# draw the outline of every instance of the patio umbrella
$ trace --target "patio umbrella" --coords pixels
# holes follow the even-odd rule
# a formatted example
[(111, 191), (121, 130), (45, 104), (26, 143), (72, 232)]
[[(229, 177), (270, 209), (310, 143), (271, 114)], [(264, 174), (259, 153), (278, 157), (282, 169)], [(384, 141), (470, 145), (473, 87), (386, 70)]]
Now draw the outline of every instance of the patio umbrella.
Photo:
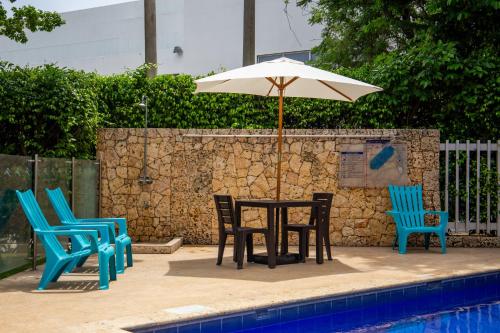
[(236, 69), (203, 78), (195, 81), (197, 85), (195, 93), (205, 92), (210, 93), (238, 93), (265, 96), (279, 96), (278, 129), (278, 155), (276, 200), (280, 199), (282, 140), (283, 116), (283, 96), (291, 97), (320, 98), (352, 102), (364, 95), (382, 90), (382, 88), (343, 76), (309, 66), (301, 62), (282, 57), (278, 59)]

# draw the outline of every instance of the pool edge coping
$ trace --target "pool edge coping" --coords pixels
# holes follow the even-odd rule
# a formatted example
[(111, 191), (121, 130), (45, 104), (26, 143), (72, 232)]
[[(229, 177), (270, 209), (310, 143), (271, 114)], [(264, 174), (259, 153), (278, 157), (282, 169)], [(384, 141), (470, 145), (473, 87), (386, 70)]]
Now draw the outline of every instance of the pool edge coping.
[(182, 318), (169, 319), (160, 321), (154, 321), (147, 323), (118, 328), (123, 332), (129, 333), (139, 330), (153, 329), (175, 324), (182, 325), (204, 321), (208, 321), (212, 318), (226, 318), (245, 315), (262, 310), (272, 308), (283, 308), (292, 307), (300, 304), (315, 303), (345, 296), (356, 296), (384, 290), (391, 291), (413, 286), (417, 287), (421, 285), (425, 285), (433, 282), (478, 277), (483, 275), (500, 274), (500, 269), (496, 268), (490, 270), (486, 270), (478, 272), (461, 274), (453, 274), (442, 277), (434, 277), (417, 281), (391, 284), (386, 286), (361, 289), (355, 291), (335, 293), (321, 296), (313, 296), (304, 298), (282, 301), (273, 302), (266, 304), (233, 310), (217, 310), (213, 312), (205, 313), (199, 313), (189, 314)]

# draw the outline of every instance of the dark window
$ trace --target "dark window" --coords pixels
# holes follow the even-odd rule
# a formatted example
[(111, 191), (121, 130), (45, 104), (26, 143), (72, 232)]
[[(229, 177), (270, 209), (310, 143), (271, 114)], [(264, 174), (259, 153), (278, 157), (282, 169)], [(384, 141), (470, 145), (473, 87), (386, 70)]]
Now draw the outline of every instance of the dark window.
[(276, 59), (283, 57), (286, 57), (295, 60), (305, 62), (307, 62), (313, 59), (313, 56), (310, 50), (305, 50), (301, 51), (297, 51), (287, 52), (268, 54), (257, 55), (257, 63), (259, 63)]

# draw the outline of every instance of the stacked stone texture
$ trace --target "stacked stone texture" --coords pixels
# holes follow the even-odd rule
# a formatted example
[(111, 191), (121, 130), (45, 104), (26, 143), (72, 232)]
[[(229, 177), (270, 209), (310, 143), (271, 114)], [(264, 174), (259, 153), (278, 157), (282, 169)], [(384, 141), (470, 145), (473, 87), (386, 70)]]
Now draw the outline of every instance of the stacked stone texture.
[[(173, 237), (183, 237), (185, 243), (196, 244), (216, 244), (218, 240), (217, 218), (212, 195), (216, 193), (229, 194), (236, 198), (274, 198), (276, 189), (276, 137), (222, 137), (217, 135), (265, 135), (276, 134), (276, 130), (206, 130), (150, 129), (148, 137), (148, 174), (154, 181), (149, 185), (141, 185), (138, 180), (142, 171), (144, 138), (142, 129), (101, 129), (98, 134), (98, 157), (102, 158), (101, 206), (103, 216), (122, 216), (127, 218), (130, 233), (135, 241), (151, 242), (168, 240)], [(326, 137), (325, 135), (390, 136), (397, 142), (406, 143), (407, 149), (409, 178), (413, 184), (422, 183), (424, 191), (424, 204), (427, 209), (439, 210), (439, 132), (435, 130), (418, 130), (356, 129), (352, 130), (285, 130), (285, 135), (323, 135), (323, 137), (286, 137), (283, 146), (282, 175), (282, 198), (293, 199), (311, 198), (314, 191), (326, 191), (335, 193), (330, 222), (330, 235), (334, 245), (345, 246), (391, 246), (395, 231), (394, 224), (384, 211), (391, 209), (387, 188), (342, 188), (338, 187), (339, 163), (339, 151), (344, 144), (363, 143), (366, 139), (359, 137)], [(254, 226), (264, 226), (266, 212), (248, 208), (243, 214), (244, 224)], [(301, 209), (290, 210), (290, 221), (307, 223), (309, 211)], [(215, 135), (199, 137), (186, 135)]]

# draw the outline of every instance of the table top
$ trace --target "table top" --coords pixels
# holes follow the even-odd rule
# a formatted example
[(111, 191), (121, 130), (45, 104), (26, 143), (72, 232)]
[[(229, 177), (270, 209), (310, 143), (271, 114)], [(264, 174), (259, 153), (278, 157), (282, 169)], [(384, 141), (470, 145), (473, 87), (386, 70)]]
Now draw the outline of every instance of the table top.
[(307, 200), (283, 200), (261, 199), (236, 199), (235, 204), (240, 206), (261, 207), (308, 207), (317, 206), (321, 205), (321, 201)]

